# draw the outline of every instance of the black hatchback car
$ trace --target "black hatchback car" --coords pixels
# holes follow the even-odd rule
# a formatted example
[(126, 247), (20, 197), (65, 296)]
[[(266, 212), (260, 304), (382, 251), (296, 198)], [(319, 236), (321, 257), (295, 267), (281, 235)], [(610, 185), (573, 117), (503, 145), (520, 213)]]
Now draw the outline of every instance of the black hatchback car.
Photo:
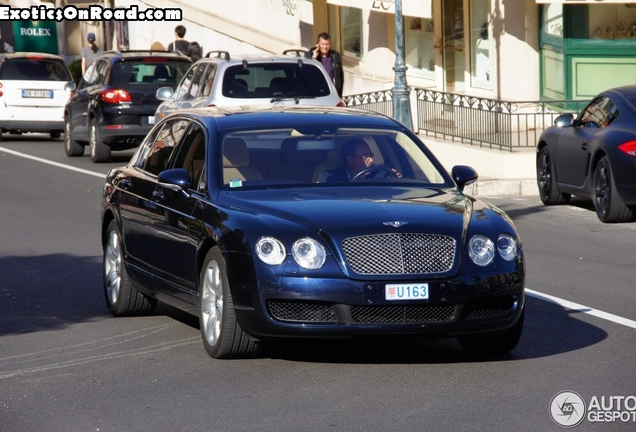
[(511, 351), (520, 340), (524, 319), (525, 260), (519, 235), (511, 219), (501, 209), (462, 193), (463, 186), (478, 179), (474, 169), (456, 165), (450, 175), (412, 131), (394, 120), (380, 114), (358, 109), (296, 106), (285, 108), (209, 108), (177, 111), (158, 122), (126, 166), (113, 169), (107, 174), (102, 200), (102, 226), (104, 292), (108, 310), (115, 316), (149, 313), (158, 299), (198, 316), (204, 348), (214, 358), (254, 356), (261, 344), (276, 338), (456, 337), (463, 348), (498, 353)]
[(151, 129), (154, 123), (154, 114), (161, 101), (156, 98), (155, 94), (158, 88), (164, 86), (176, 86), (191, 65), (191, 59), (178, 53), (162, 51), (107, 51), (95, 59), (89, 66), (66, 105), (64, 113), (65, 150), (67, 156), (82, 156), (86, 145), (90, 146), (90, 157), (93, 162), (104, 162), (110, 158), (111, 150), (123, 150), (136, 147)]

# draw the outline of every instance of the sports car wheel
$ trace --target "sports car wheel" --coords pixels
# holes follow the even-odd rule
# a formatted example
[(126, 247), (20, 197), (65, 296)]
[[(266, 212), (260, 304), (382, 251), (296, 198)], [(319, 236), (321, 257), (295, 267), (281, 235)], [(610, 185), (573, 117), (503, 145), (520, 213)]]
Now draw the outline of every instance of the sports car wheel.
[(111, 151), (109, 146), (103, 143), (97, 127), (96, 120), (93, 118), (90, 123), (89, 139), (90, 147), (90, 155), (92, 162), (96, 163), (108, 161)]
[(210, 356), (216, 358), (236, 358), (252, 356), (256, 354), (258, 350), (257, 342), (249, 338), (242, 330), (236, 318), (223, 255), (218, 247), (214, 247), (207, 253), (200, 275), (200, 329), (204, 346)]
[(570, 199), (570, 194), (562, 194), (558, 189), (555, 182), (553, 166), (551, 156), (547, 147), (543, 147), (540, 152), (537, 158), (536, 170), (537, 174), (537, 183), (541, 200), (546, 205), (553, 205), (567, 203)]
[(524, 322), (525, 308), (517, 322), (511, 327), (504, 330), (493, 332), (477, 334), (465, 335), (457, 337), (458, 342), (463, 349), (472, 352), (487, 354), (503, 354), (512, 351), (517, 345), (520, 339)]
[(151, 313), (154, 309), (156, 304), (156, 300), (148, 297), (136, 290), (132, 285), (126, 271), (123, 261), (123, 253), (120, 236), (117, 227), (116, 223), (113, 219), (109, 224), (106, 235), (106, 240), (103, 252), (103, 276), (104, 292), (107, 306), (112, 315), (117, 316), (127, 316)]
[(594, 204), (598, 218), (605, 223), (625, 222), (634, 220), (634, 212), (626, 205), (617, 192), (609, 160), (606, 156), (599, 161), (594, 172)]
[(65, 117), (64, 130), (65, 135), (64, 140), (65, 152), (67, 156), (72, 157), (78, 156), (82, 156), (84, 152), (84, 146), (78, 143), (73, 139), (70, 121)]

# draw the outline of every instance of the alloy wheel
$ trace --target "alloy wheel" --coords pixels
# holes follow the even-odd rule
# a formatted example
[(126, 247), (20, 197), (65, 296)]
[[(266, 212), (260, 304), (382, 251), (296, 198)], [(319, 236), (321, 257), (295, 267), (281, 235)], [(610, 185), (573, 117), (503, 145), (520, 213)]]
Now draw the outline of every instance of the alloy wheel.
[(110, 231), (108, 238), (105, 252), (104, 267), (104, 273), (105, 285), (108, 299), (111, 304), (115, 304), (119, 298), (121, 283), (121, 278), (122, 274), (121, 270), (122, 260), (122, 252), (119, 237), (115, 231)]
[(203, 280), (201, 304), (201, 324), (207, 342), (211, 347), (218, 343), (221, 333), (224, 303), (223, 288), (221, 271), (217, 262), (213, 260), (208, 263)]

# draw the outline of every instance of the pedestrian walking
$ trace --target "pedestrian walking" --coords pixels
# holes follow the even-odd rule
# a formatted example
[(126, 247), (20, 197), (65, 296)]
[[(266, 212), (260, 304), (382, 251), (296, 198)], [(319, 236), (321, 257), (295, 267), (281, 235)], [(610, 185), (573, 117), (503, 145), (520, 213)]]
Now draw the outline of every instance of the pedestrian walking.
[(175, 40), (167, 46), (168, 51), (176, 51), (182, 54), (187, 55), (187, 51), (190, 43), (184, 39), (186, 32), (186, 27), (182, 25), (177, 25), (175, 28)]
[(202, 48), (198, 42), (194, 41), (192, 41), (189, 45), (186, 54), (193, 61), (191, 62), (195, 62), (200, 59), (201, 59), (203, 55)]
[(341, 56), (339, 52), (331, 48), (331, 38), (329, 34), (325, 32), (319, 34), (316, 46), (307, 51), (306, 57), (315, 59), (322, 63), (323, 66), (334, 83), (339, 96), (342, 98), (344, 81), (344, 74)]
[(84, 74), (87, 68), (90, 64), (97, 56), (101, 54), (101, 49), (95, 44), (96, 38), (95, 33), (89, 32), (86, 37), (88, 45), (84, 46), (81, 51), (81, 57), (82, 75)]

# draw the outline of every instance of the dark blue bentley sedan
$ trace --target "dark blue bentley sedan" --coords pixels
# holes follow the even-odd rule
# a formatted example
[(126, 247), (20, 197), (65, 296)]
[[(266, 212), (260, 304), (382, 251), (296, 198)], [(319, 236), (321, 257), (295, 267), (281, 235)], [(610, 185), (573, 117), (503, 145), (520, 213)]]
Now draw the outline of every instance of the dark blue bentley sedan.
[(104, 289), (107, 307), (114, 316), (151, 313), (158, 299), (198, 316), (204, 348), (215, 359), (255, 356), (263, 344), (278, 338), (456, 337), (464, 349), (500, 354), (514, 349), (520, 339), (524, 317), (525, 262), (519, 234), (510, 218), (500, 209), (462, 193), (464, 186), (478, 179), (474, 169), (456, 165), (449, 174), (414, 133), (395, 120), (374, 112), (342, 108), (307, 107), (273, 108), (200, 109), (179, 111), (157, 123), (126, 166), (109, 171), (103, 191), (102, 226)]

